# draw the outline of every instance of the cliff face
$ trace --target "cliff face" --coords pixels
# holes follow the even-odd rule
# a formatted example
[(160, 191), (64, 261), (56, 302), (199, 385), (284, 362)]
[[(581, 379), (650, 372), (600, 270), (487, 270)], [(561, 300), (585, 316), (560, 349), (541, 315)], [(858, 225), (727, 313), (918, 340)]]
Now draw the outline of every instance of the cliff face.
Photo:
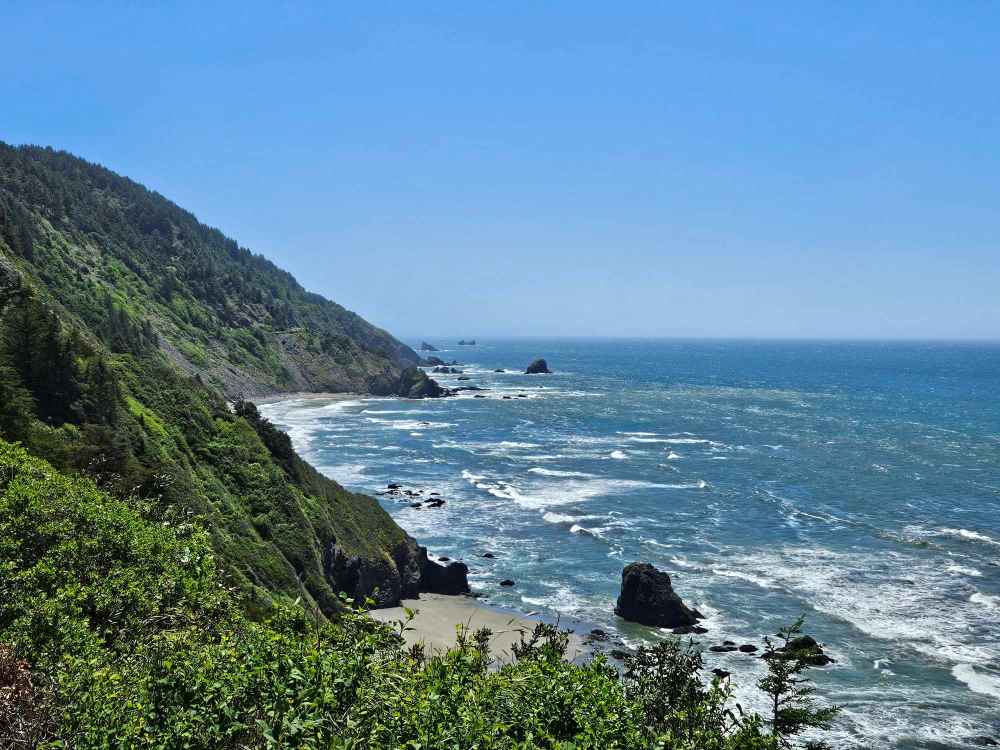
[(304, 291), (292, 277), (158, 195), (101, 167), (47, 149), (0, 147), (0, 438), (17, 441), (59, 470), (90, 475), (104, 490), (145, 503), (153, 514), (196, 519), (208, 529), (221, 567), (251, 613), (266, 613), (276, 598), (301, 599), (332, 616), (339, 608), (338, 592), (391, 605), (439, 580), (435, 569), (428, 574), (426, 554), (371, 497), (350, 493), (297, 457), (287, 436), (268, 423), (245, 398), (265, 392), (305, 390), (372, 391), (420, 397), (435, 395), (435, 384), (413, 368), (419, 356), (390, 335), (334, 303)]

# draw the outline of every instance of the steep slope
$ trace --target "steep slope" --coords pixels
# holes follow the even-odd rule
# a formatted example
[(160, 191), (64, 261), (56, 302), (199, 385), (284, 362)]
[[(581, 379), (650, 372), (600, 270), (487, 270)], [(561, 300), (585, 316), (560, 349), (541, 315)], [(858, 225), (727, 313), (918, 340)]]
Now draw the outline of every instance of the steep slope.
[[(253, 405), (238, 398), (231, 409), (225, 396), (287, 388), (412, 388), (413, 351), (339, 306), (303, 292), (290, 276), (197, 223), (189, 214), (129, 181), (67, 155), (46, 150), (0, 147), (0, 437), (18, 442), (59, 469), (90, 475), (103, 489), (123, 498), (136, 496), (204, 523), (225, 573), (251, 614), (271, 610), (275, 598), (302, 599), (330, 615), (339, 610), (338, 592), (391, 604), (426, 587), (427, 555), (372, 498), (351, 493), (315, 471), (292, 451), (289, 438), (260, 417)], [(279, 328), (279, 319), (302, 326)], [(162, 266), (167, 257), (184, 261)]]
[[(37, 147), (13, 147), (0, 143), (0, 236), (34, 271), (54, 298), (88, 327), (97, 328), (116, 318), (146, 325), (172, 360), (232, 397), (305, 390), (392, 393), (402, 371), (419, 363), (419, 355), (392, 336), (335, 303), (304, 290), (291, 275), (239, 245), (158, 194), (126, 178), (63, 152)], [(122, 336), (110, 336), (108, 343), (117, 351), (128, 351), (131, 343)]]

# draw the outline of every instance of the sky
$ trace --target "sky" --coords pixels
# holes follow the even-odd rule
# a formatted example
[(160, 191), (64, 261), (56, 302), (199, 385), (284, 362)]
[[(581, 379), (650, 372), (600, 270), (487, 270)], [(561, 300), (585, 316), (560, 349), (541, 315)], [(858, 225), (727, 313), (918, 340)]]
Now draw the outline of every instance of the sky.
[(18, 3), (0, 0), (4, 71), (0, 78), (0, 140), (62, 148), (140, 181), (295, 274), (300, 282), (402, 337), (578, 336), (862, 338), (1000, 338), (1000, 15), (988, 1), (935, 2), (533, 3)]

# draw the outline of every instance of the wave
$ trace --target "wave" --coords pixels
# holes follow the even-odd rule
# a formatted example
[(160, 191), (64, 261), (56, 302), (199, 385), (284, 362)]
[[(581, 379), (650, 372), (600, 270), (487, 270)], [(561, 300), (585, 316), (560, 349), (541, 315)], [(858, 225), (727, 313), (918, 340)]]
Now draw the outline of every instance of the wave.
[(373, 417), (368, 417), (364, 420), (369, 423), (384, 425), (391, 429), (404, 430), (409, 430), (442, 429), (456, 426), (456, 423), (444, 422), (439, 422), (416, 420), (398, 420), (384, 419)]
[(942, 535), (949, 536), (979, 543), (987, 544), (1000, 547), (1000, 541), (999, 541), (980, 532), (959, 528), (941, 528), (938, 533)]
[(956, 564), (951, 564), (946, 567), (947, 572), (973, 577), (982, 577), (982, 572), (974, 568), (969, 567)]
[(619, 450), (613, 450), (609, 455), (610, 458), (618, 460), (626, 460), (630, 457), (628, 455), (625, 451)]
[(957, 664), (951, 670), (953, 676), (974, 692), (1000, 699), (1000, 677), (980, 672), (971, 664)]
[(540, 467), (535, 467), (528, 470), (531, 473), (543, 476), (554, 477), (577, 478), (590, 478), (596, 475), (581, 472), (554, 470), (547, 469)]
[(990, 595), (979, 592), (976, 592), (969, 597), (969, 601), (975, 603), (985, 605), (987, 608), (1000, 610), (1000, 596)]

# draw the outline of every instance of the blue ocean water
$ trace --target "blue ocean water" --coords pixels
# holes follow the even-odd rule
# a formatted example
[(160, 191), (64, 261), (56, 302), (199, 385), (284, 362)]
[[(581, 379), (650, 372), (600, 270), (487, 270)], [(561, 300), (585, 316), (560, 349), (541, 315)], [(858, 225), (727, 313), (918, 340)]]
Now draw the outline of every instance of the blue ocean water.
[[(612, 614), (624, 563), (646, 560), (670, 572), (680, 595), (708, 616), (705, 646), (727, 640), (755, 643), (804, 612), (808, 631), (824, 642), (837, 664), (814, 672), (821, 696), (844, 707), (833, 736), (836, 746), (919, 748), (972, 747), (980, 735), (1000, 736), (1000, 344), (515, 340), (445, 348), (439, 356), (463, 362), (464, 375), (437, 376), (444, 385), (478, 385), (490, 390), (449, 399), (417, 401), (369, 398), (335, 401), (293, 399), (265, 405), (261, 410), (289, 433), (306, 459), (349, 488), (371, 493), (394, 481), (447, 499), (440, 509), (415, 509), (383, 496), (382, 503), (403, 527), (436, 553), (469, 563), (473, 588), (495, 605), (584, 620), (620, 634), (629, 644), (662, 636), (661, 632), (624, 623)], [(751, 683), (763, 673), (762, 661), (739, 653), (711, 655), (708, 662), (732, 672), (744, 704), (757, 705)], [(555, 374), (526, 376), (522, 369), (536, 356), (546, 357)], [(517, 581), (511, 590), (496, 585), (504, 577)]]

